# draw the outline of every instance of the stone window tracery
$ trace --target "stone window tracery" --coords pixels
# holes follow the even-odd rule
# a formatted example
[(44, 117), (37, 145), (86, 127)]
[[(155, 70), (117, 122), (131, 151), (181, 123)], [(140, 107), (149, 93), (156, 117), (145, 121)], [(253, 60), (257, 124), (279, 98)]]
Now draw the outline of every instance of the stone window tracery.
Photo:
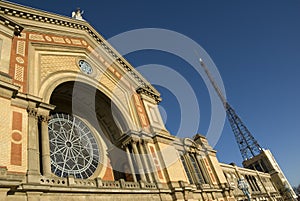
[(95, 137), (91, 130), (79, 117), (68, 114), (62, 113), (56, 113), (52, 115), (48, 125), (50, 146), (51, 172), (60, 177), (66, 177), (72, 175), (76, 178), (86, 179), (92, 176), (97, 169), (100, 158), (100, 153), (99, 146)]

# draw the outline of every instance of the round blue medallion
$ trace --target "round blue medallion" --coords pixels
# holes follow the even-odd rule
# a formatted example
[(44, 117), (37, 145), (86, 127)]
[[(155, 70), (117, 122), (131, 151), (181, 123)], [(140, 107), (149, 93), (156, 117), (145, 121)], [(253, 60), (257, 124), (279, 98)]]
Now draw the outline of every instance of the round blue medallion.
[(94, 71), (93, 70), (90, 64), (84, 60), (79, 60), (79, 63), (78, 64), (82, 72), (87, 73), (85, 74), (90, 74)]

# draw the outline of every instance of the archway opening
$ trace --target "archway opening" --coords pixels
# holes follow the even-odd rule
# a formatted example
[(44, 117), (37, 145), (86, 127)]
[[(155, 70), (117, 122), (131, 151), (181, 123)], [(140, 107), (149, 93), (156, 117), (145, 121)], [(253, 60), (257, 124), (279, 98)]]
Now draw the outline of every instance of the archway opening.
[[(51, 112), (51, 119), (48, 128), (49, 132), (51, 167), (52, 172), (58, 176), (63, 177), (73, 175), (77, 178), (85, 179), (96, 175), (99, 171), (100, 167), (107, 167), (107, 164), (99, 164), (102, 158), (101, 154), (108, 155), (109, 161), (119, 161), (126, 162), (126, 157), (122, 154), (110, 154), (110, 150), (120, 148), (119, 139), (124, 131), (128, 128), (123, 116), (111, 99), (99, 90), (87, 84), (80, 82), (69, 81), (61, 84), (55, 88), (50, 97), (50, 104), (55, 105), (55, 110)], [(115, 180), (123, 177), (114, 169), (120, 169), (113, 166)], [(119, 153), (124, 152), (120, 150)]]

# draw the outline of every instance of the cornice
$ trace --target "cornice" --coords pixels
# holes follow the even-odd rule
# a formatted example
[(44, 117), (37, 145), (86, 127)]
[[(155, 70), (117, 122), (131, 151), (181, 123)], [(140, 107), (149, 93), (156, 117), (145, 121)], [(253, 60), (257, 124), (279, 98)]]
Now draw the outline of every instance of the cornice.
[(0, 22), (5, 26), (12, 30), (13, 30), (14, 34), (14, 35), (19, 36), (20, 36), (21, 32), (24, 28), (20, 25), (11, 19), (6, 16), (2, 14), (0, 14)]
[(142, 94), (147, 96), (153, 99), (158, 103), (161, 102), (162, 99), (161, 99), (160, 95), (157, 94), (145, 87), (141, 87), (139, 88), (135, 91), (139, 94)]

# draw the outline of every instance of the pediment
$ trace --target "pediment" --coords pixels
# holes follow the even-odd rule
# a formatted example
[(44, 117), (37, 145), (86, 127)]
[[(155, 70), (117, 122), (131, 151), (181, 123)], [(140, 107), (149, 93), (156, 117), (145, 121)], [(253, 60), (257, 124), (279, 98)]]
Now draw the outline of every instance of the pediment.
[[(11, 3), (0, 1), (0, 20), (4, 21), (17, 35), (22, 31), (28, 33), (30, 41), (37, 43), (44, 43), (46, 44), (51, 43), (56, 45), (67, 46), (68, 45), (79, 48), (84, 48), (89, 52), (112, 71), (116, 76), (126, 74), (130, 82), (134, 83), (137, 93), (141, 93), (153, 99), (157, 102), (161, 102), (160, 94), (140, 73), (136, 71), (134, 67), (126, 61), (126, 59), (115, 50), (88, 22), (79, 20), (31, 8)], [(101, 53), (99, 53), (94, 49), (101, 49)], [(113, 64), (114, 68), (109, 68)]]

